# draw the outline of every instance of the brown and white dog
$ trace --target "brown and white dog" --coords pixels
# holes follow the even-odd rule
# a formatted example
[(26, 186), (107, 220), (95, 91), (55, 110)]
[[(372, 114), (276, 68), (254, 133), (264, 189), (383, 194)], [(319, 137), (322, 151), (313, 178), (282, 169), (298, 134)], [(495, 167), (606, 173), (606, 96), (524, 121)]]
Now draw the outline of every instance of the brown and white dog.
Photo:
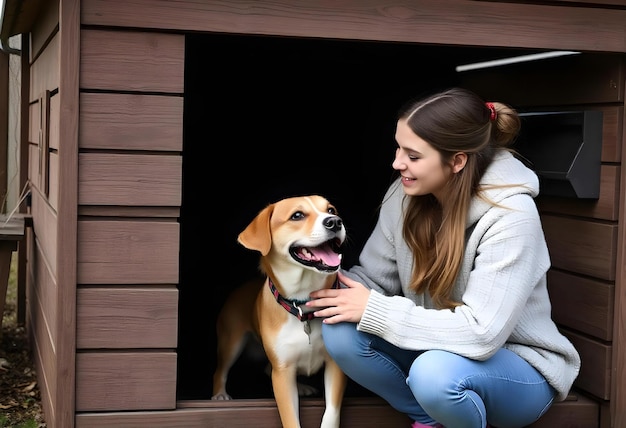
[(212, 400), (227, 400), (231, 398), (226, 391), (227, 374), (241, 353), (251, 331), (260, 339), (271, 366), (271, 380), (274, 394), (283, 428), (300, 428), (297, 378), (299, 374), (308, 376), (318, 372), (324, 366), (324, 384), (325, 408), (320, 428), (338, 428), (340, 424), (340, 412), (347, 379), (342, 371), (326, 352), (321, 334), (321, 320), (314, 317), (304, 305), (312, 291), (337, 286), (337, 274), (341, 260), (340, 248), (346, 237), (345, 227), (334, 206), (321, 196), (312, 195), (283, 199), (264, 208), (238, 236), (238, 241), (246, 248), (260, 252), (260, 267), (266, 278), (261, 282), (250, 282), (234, 291), (226, 301), (217, 320), (218, 352), (216, 370), (214, 374)]

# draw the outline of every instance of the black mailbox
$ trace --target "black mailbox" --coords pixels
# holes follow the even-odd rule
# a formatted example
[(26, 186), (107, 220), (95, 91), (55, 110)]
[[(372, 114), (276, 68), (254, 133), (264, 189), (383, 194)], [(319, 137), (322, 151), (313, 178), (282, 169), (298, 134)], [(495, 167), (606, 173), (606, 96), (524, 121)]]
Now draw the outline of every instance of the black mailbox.
[(520, 132), (514, 148), (537, 174), (540, 180), (540, 195), (595, 199), (599, 198), (602, 138), (602, 111), (589, 110), (587, 111), (560, 111), (526, 112), (520, 113), (522, 123)]

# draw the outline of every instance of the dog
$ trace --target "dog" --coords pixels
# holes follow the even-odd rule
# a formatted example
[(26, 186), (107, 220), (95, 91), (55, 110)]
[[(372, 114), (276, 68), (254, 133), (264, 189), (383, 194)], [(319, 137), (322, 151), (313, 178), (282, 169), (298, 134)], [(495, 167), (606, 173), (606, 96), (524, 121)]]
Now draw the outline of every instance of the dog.
[(315, 195), (282, 199), (265, 207), (238, 236), (237, 241), (246, 248), (260, 253), (259, 267), (265, 278), (257, 282), (251, 281), (231, 293), (221, 310), (217, 322), (217, 361), (213, 382), (213, 400), (227, 400), (232, 398), (226, 391), (228, 372), (243, 351), (251, 332), (260, 340), (270, 365), (272, 388), (283, 428), (300, 428), (298, 375), (310, 376), (316, 373), (324, 366), (324, 385), (325, 407), (320, 428), (339, 428), (340, 412), (347, 381), (345, 374), (326, 352), (321, 333), (321, 321), (304, 305), (312, 291), (324, 288), (338, 287), (337, 273), (342, 257), (341, 248), (346, 238), (346, 229), (334, 206), (324, 197)]

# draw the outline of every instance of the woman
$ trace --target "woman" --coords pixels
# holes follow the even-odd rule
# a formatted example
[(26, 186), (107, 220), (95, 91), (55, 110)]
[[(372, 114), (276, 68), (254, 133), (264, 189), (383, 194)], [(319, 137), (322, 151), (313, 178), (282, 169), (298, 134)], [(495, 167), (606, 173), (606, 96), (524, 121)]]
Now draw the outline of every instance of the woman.
[(415, 421), (411, 427), (523, 427), (537, 420), (554, 402), (565, 399), (580, 369), (580, 357), (571, 343), (559, 332), (551, 317), (551, 307), (545, 279), (551, 262), (534, 199), (538, 193), (538, 177), (507, 150), (521, 128), (518, 113), (506, 104), (486, 102), (469, 90), (453, 88), (408, 105), (398, 118), (395, 136), (397, 145), (393, 168), (401, 174), (384, 196), (376, 226), (359, 256), (359, 264), (340, 274), (341, 289), (315, 291), (308, 305), (316, 309), (316, 316), (324, 317), (323, 335), (328, 351), (350, 378), (378, 395)]

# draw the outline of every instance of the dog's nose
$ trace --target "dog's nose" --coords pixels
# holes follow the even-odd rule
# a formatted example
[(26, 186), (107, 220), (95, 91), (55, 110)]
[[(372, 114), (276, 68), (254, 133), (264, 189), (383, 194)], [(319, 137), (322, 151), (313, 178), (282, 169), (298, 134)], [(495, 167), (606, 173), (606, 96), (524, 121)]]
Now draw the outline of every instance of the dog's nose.
[(341, 218), (336, 216), (331, 216), (324, 219), (323, 223), (324, 227), (334, 232), (338, 232), (342, 227), (343, 223)]

